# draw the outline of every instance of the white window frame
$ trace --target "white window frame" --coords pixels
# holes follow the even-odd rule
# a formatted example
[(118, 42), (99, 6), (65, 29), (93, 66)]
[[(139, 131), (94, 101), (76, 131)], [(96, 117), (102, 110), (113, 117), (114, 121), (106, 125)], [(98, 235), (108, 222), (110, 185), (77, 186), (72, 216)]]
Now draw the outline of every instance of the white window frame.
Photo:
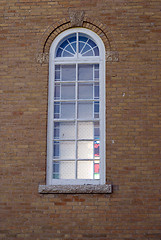
[[(102, 40), (97, 34), (90, 30), (83, 28), (72, 28), (74, 29), (69, 29), (59, 34), (55, 39), (51, 45), (50, 49), (49, 58), (49, 74), (48, 97), (48, 116), (47, 139), (47, 165), (46, 170), (47, 168), (46, 183), (48, 185), (78, 185), (91, 184), (96, 185), (101, 184), (101, 185), (105, 184), (106, 176), (106, 128), (106, 123), (105, 118), (106, 112), (106, 108), (105, 101), (106, 103), (105, 92), (105, 48)], [(62, 64), (67, 62), (69, 64), (84, 63), (91, 64), (98, 63), (100, 67), (99, 70), (100, 76), (99, 80), (100, 88), (100, 120), (100, 179), (76, 179), (72, 180), (68, 179), (52, 179), (53, 163), (53, 118), (54, 86), (55, 71), (54, 64)], [(97, 45), (99, 49), (99, 56), (94, 56), (77, 58), (73, 57), (61, 57), (55, 58), (55, 52), (60, 41), (65, 37), (73, 33), (77, 33), (78, 32), (83, 33), (88, 35), (94, 40)]]

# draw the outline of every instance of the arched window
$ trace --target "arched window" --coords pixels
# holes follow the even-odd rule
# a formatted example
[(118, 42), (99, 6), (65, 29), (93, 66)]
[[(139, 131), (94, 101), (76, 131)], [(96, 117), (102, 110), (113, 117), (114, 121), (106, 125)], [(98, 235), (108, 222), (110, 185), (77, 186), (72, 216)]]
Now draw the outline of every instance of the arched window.
[(105, 95), (105, 50), (104, 45), (99, 36), (90, 30), (82, 28), (74, 28), (65, 31), (58, 35), (51, 45), (49, 60), (49, 89), (48, 112), (48, 126), (47, 149), (47, 185), (66, 184), (105, 184)]

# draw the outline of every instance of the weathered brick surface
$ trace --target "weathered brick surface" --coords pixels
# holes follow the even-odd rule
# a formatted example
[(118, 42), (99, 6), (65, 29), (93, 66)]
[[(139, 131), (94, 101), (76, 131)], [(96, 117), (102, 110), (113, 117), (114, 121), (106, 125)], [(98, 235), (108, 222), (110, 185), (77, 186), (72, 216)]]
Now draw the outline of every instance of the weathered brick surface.
[[(0, 153), (1, 165), (0, 208), (1, 219), (0, 228), (0, 239), (19, 240), (76, 240), (87, 240), (91, 239), (104, 240), (152, 240), (161, 240), (160, 184), (161, 178), (160, 134), (161, 112), (161, 73), (160, 69), (161, 51), (161, 0), (155, 0), (107, 0), (42, 0), (9, 0), (11, 1), (1, 0), (0, 7), (0, 20), (1, 80), (0, 98), (1, 106), (1, 149)], [(88, 194), (61, 194), (54, 194), (39, 195), (38, 190), (38, 184), (45, 184), (46, 146), (48, 63), (41, 64), (37, 63), (36, 58), (37, 54), (42, 47), (50, 33), (63, 22), (66, 23), (66, 27), (62, 27), (52, 34), (46, 45), (45, 52), (49, 50), (51, 42), (59, 32), (70, 27), (68, 9), (84, 10), (86, 22), (84, 26), (100, 34), (108, 51), (109, 45), (101, 31), (106, 32), (113, 51), (117, 50), (119, 54), (119, 62), (107, 62), (106, 94), (107, 98), (107, 132), (106, 136), (107, 146), (107, 183), (112, 183), (114, 192), (110, 195)]]

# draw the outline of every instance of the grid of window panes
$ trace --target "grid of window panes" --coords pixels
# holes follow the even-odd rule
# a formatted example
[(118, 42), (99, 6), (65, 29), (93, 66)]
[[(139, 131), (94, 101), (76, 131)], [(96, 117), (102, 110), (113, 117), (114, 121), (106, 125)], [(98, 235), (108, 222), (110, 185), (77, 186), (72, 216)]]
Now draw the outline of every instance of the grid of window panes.
[(78, 64), (74, 65), (56, 65), (55, 70), (54, 104), (54, 122), (53, 145), (53, 179), (99, 179), (99, 163), (100, 159), (99, 152), (100, 143), (99, 140), (100, 135), (99, 130), (99, 64)]
[[(54, 100), (54, 109), (53, 118), (54, 122), (53, 133), (53, 179), (100, 179), (99, 167), (100, 165), (100, 137), (99, 104), (99, 64), (84, 64), (80, 63), (72, 64), (66, 63), (62, 64), (55, 64)], [(73, 57), (77, 58), (82, 57), (99, 56), (99, 50), (95, 42), (85, 34), (81, 33), (74, 33), (63, 39), (59, 44), (57, 48), (55, 57), (58, 58)]]

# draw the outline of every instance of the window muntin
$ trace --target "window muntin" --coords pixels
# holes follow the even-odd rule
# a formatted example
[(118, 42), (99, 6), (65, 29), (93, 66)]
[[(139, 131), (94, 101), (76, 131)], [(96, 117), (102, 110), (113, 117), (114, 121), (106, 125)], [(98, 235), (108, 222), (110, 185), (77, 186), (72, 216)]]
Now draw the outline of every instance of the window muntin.
[[(102, 81), (104, 86), (104, 51), (100, 55), (100, 49), (97, 44), (90, 35), (84, 34), (85, 29), (78, 29), (75, 33), (67, 34), (62, 40), (58, 40), (53, 49), (50, 60), (50, 85), (53, 86), (53, 92), (51, 93), (51, 87), (49, 90), (52, 96), (50, 97), (49, 112), (50, 117), (48, 124), (48, 171), (47, 182), (51, 184), (83, 184), (87, 183), (98, 184), (104, 183), (105, 178), (104, 171), (105, 162), (104, 125), (105, 118), (104, 114), (104, 88), (99, 86)], [(100, 101), (101, 105), (101, 117), (100, 114)], [(100, 92), (102, 97), (100, 99)], [(64, 53), (68, 51), (68, 54)]]

